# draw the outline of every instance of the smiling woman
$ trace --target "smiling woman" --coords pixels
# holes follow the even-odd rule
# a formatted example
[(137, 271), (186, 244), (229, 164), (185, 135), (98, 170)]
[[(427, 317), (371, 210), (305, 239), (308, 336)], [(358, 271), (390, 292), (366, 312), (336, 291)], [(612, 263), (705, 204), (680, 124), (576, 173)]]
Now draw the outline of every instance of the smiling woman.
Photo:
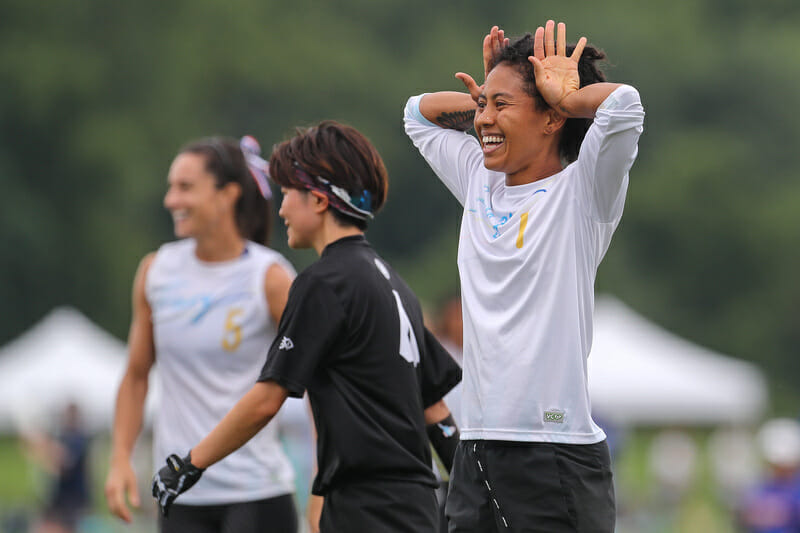
[[(295, 271), (281, 255), (265, 246), (271, 213), (269, 186), (258, 182), (267, 165), (253, 150), (254, 140), (246, 137), (242, 143), (220, 138), (210, 138), (190, 143), (180, 150), (169, 169), (164, 205), (172, 215), (177, 241), (165, 244), (143, 259), (133, 285), (133, 317), (129, 339), (129, 362), (118, 393), (114, 426), (111, 465), (106, 484), (106, 495), (110, 511), (127, 522), (133, 519), (125, 499), (138, 508), (139, 502), (130, 456), (140, 430), (150, 368), (158, 361), (160, 403), (154, 423), (154, 456), (160, 459), (175, 449), (184, 452), (214, 426), (255, 381), (263, 361), (263, 351), (274, 338)], [(173, 508), (171, 516), (159, 519), (162, 533), (237, 531), (256, 531), (262, 523), (271, 523), (276, 531), (295, 533), (298, 523), (293, 501), (293, 472), (273, 427), (261, 434), (199, 483), (194, 492)]]
[[(458, 73), (469, 93), (442, 92), (412, 97), (405, 106), (405, 130), (427, 162), (464, 208), (458, 251), (464, 318), (463, 438), (456, 456), (447, 504), (449, 531), (614, 531), (615, 507), (609, 455), (603, 430), (592, 420), (584, 367), (591, 343), (595, 275), (622, 215), (630, 168), (636, 156), (644, 115), (638, 92), (632, 87), (606, 82), (594, 63), (605, 56), (580, 39), (576, 45), (566, 45), (566, 25), (550, 22), (512, 44), (496, 26), (483, 40), (485, 83), (480, 87), (468, 74)], [(450, 117), (473, 115), (477, 139), (466, 134), (464, 121), (453, 131)]]

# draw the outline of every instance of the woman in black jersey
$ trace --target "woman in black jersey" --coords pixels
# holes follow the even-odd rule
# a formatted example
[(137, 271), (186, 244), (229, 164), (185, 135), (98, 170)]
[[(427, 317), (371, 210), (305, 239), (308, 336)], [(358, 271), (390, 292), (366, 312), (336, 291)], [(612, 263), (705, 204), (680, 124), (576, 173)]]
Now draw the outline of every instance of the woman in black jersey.
[(365, 531), (421, 533), (438, 531), (437, 507), (428, 440), (449, 468), (459, 433), (442, 397), (461, 380), (459, 367), (424, 326), (420, 305), (411, 290), (386, 262), (379, 257), (364, 237), (366, 226), (386, 199), (387, 173), (378, 152), (364, 136), (351, 127), (328, 121), (302, 131), (274, 148), (270, 161), (271, 178), (281, 186), (283, 198), (280, 214), (286, 224), (289, 245), (294, 248), (314, 248), (321, 257), (297, 277), (293, 284), (277, 335), (257, 383), (226, 416), (184, 459), (172, 454), (153, 481), (153, 492), (165, 513), (178, 495), (192, 486), (204, 470), (245, 443), (272, 419), (288, 396), (299, 397), (308, 392), (318, 437), (317, 450), (318, 473), (312, 487), (313, 494), (325, 497), (320, 524), (323, 533)]

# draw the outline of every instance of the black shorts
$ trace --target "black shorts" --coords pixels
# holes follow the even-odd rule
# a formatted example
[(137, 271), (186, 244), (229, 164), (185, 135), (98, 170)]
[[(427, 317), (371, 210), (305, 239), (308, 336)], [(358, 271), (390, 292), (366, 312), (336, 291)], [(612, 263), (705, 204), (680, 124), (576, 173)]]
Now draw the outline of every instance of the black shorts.
[(532, 532), (552, 533), (572, 532), (612, 533), (615, 526), (615, 501), (608, 447), (605, 441), (589, 445), (495, 441), (479, 441), (460, 441), (455, 455), (446, 508), (449, 533)]
[(320, 524), (320, 533), (356, 533), (365, 532), (396, 533), (438, 533), (439, 527), (438, 508), (434, 488), (415, 482), (382, 481), (378, 482), (351, 483), (333, 488), (325, 495)]
[(159, 530), (164, 533), (298, 533), (298, 517), (292, 494), (262, 500), (218, 505), (202, 505), (198, 506), (173, 504), (170, 508), (168, 517), (159, 516)]

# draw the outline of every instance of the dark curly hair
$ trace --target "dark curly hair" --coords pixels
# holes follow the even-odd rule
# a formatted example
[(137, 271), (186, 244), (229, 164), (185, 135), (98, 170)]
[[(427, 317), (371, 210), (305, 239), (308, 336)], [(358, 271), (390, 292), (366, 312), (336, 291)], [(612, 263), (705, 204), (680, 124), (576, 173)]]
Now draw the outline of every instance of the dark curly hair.
[[(510, 66), (516, 70), (522, 79), (523, 83), (523, 90), (535, 100), (536, 109), (542, 111), (550, 108), (536, 88), (536, 82), (533, 65), (527, 58), (534, 55), (534, 37), (528, 33), (505, 48), (494, 58), (493, 63), (494, 67), (502, 64)], [(579, 149), (592, 120), (584, 118), (568, 118), (564, 124), (559, 145), (560, 157), (570, 163), (577, 158)], [(584, 49), (579, 61), (578, 68), (581, 87), (600, 82), (606, 81), (604, 73), (598, 68), (597, 63), (606, 59), (605, 52), (588, 45)], [(575, 44), (568, 44), (566, 50), (567, 56), (571, 55), (575, 48)]]

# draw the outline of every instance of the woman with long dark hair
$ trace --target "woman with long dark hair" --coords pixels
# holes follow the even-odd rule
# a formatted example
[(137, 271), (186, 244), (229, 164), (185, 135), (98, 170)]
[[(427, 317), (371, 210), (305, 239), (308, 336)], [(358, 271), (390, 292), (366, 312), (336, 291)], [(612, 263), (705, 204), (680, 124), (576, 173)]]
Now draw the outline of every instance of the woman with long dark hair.
[[(154, 456), (160, 459), (173, 449), (187, 449), (205, 435), (252, 385), (262, 365), (264, 352), (274, 339), (294, 274), (291, 265), (278, 253), (266, 247), (272, 215), (269, 186), (265, 179), (266, 163), (258, 157), (258, 146), (254, 138), (245, 137), (241, 143), (225, 138), (205, 138), (182, 147), (170, 167), (164, 205), (171, 214), (178, 241), (167, 243), (141, 261), (133, 287), (133, 316), (129, 337), (129, 362), (118, 392), (113, 434), (111, 466), (105, 488), (109, 509), (124, 521), (132, 521), (126, 498), (135, 506), (139, 506), (135, 474), (129, 460), (142, 423), (149, 371), (157, 362), (159, 403), (154, 424)], [(160, 518), (161, 533), (191, 533), (258, 532), (268, 523), (269, 531), (295, 533), (298, 523), (293, 497), (293, 472), (273, 426), (226, 459), (165, 517)]]

